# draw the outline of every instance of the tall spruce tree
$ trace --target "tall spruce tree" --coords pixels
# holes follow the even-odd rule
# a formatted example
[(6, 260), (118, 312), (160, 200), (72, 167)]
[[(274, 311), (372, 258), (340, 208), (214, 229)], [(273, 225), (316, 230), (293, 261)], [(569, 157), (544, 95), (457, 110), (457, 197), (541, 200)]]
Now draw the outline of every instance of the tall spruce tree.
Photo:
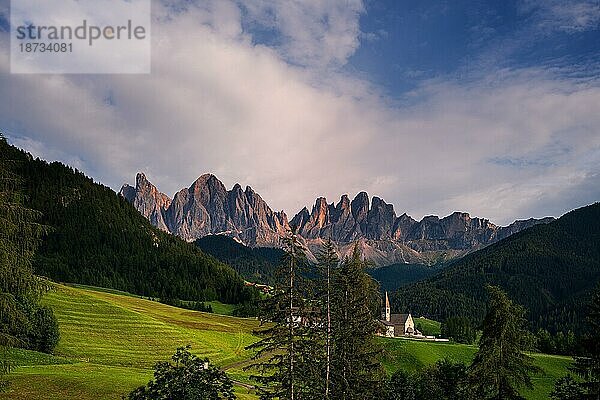
[(330, 398), (331, 374), (332, 327), (331, 312), (331, 291), (333, 279), (336, 269), (339, 264), (339, 259), (330, 238), (323, 245), (317, 256), (318, 266), (320, 277), (320, 283), (317, 295), (320, 300), (321, 310), (321, 322), (317, 325), (321, 328), (324, 345), (324, 367), (325, 371), (324, 382), (324, 391), (323, 398), (326, 400)]
[(304, 280), (300, 271), (306, 264), (305, 250), (293, 228), (282, 241), (285, 253), (280, 274), (280, 282), (274, 288), (273, 295), (261, 303), (261, 324), (265, 328), (255, 332), (263, 338), (247, 348), (257, 350), (253, 358), (254, 362), (248, 369), (258, 370), (259, 374), (252, 377), (259, 383), (258, 391), (261, 399), (272, 399), (299, 400), (315, 398), (316, 383), (313, 378), (317, 375), (319, 360), (315, 360), (314, 353), (318, 346), (315, 342), (314, 335), (316, 323), (313, 308), (307, 299), (303, 284)]
[(575, 362), (573, 366), (573, 371), (583, 380), (580, 384), (585, 394), (584, 398), (589, 399), (600, 400), (600, 284), (593, 294), (588, 313), (587, 321), (589, 330), (583, 341), (583, 349), (584, 355), (575, 358)]
[(488, 310), (483, 323), (483, 332), (479, 345), (479, 349), (470, 368), (469, 374), (473, 387), (478, 398), (499, 400), (522, 399), (517, 390), (524, 386), (532, 389), (530, 374), (540, 370), (533, 365), (533, 358), (524, 353), (530, 340), (529, 333), (526, 329), (525, 310), (522, 306), (513, 303), (501, 289), (495, 286), (488, 286), (487, 288), (490, 298), (488, 306)]
[[(38, 213), (23, 206), (23, 198), (19, 189), (20, 179), (13, 171), (12, 160), (6, 159), (6, 155), (3, 151), (0, 155), (0, 353), (0, 380), (2, 376), (10, 371), (11, 365), (7, 356), (7, 348), (15, 346), (23, 347), (28, 345), (27, 340), (28, 333), (32, 330), (31, 316), (29, 311), (34, 310), (41, 293), (40, 281), (33, 275), (32, 260), (43, 228), (36, 222), (39, 217)], [(4, 138), (0, 133), (0, 147), (7, 144)], [(0, 381), (0, 389), (6, 386), (5, 382)]]
[(380, 302), (377, 283), (365, 272), (366, 263), (362, 258), (358, 245), (355, 245), (352, 255), (346, 258), (337, 270), (333, 281), (331, 301), (332, 305), (332, 327), (331, 338), (333, 343), (331, 357), (331, 399), (353, 400), (377, 398), (382, 392), (384, 380), (384, 373), (378, 358), (380, 351), (374, 340), (377, 327), (375, 314)]

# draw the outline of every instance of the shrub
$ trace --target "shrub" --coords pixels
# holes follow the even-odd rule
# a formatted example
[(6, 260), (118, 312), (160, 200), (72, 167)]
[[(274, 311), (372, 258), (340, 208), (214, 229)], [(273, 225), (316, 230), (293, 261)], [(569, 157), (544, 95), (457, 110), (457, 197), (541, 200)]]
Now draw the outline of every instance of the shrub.
[(128, 395), (127, 400), (215, 400), (224, 399), (231, 400), (236, 398), (233, 392), (233, 383), (224, 372), (214, 366), (210, 365), (208, 359), (201, 359), (189, 352), (190, 345), (178, 348), (172, 358), (172, 362), (158, 362), (154, 369), (154, 379), (145, 386), (137, 388)]

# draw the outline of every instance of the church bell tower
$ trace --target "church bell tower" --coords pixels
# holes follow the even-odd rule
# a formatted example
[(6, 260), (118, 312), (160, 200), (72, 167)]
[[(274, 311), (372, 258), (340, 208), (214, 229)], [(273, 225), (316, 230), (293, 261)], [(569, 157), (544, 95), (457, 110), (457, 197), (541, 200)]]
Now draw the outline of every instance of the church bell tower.
[(385, 322), (390, 322), (391, 316), (391, 311), (389, 299), (387, 290), (385, 293), (385, 301), (384, 308), (382, 311), (382, 320), (387, 321)]

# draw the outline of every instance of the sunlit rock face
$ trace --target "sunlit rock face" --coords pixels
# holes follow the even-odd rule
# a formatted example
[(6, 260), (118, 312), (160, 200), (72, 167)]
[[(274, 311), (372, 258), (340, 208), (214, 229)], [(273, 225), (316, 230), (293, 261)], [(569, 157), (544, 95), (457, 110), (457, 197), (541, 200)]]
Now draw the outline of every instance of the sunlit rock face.
[(140, 172), (135, 188), (125, 184), (119, 193), (127, 200), (157, 227), (190, 241), (212, 234), (225, 234), (235, 238), (248, 245), (255, 246), (278, 246), (280, 239), (289, 227), (285, 213), (272, 211), (260, 196), (249, 187), (244, 190), (237, 183), (229, 192), (225, 187), (213, 174), (202, 175), (188, 188), (183, 189), (176, 193), (172, 200), (160, 192)]
[(331, 239), (342, 256), (349, 254), (357, 243), (365, 256), (380, 266), (399, 262), (431, 264), (455, 258), (495, 242), (536, 224), (550, 222), (554, 218), (519, 220), (506, 227), (496, 226), (487, 219), (473, 218), (468, 213), (456, 212), (446, 217), (426, 216), (419, 222), (404, 213), (398, 217), (393, 206), (378, 197), (369, 198), (367, 193), (361, 192), (352, 200), (346, 195), (342, 196), (337, 204), (328, 202), (324, 197), (317, 198), (311, 210), (305, 207), (289, 222), (284, 212), (274, 212), (262, 198), (249, 186), (243, 189), (238, 183), (229, 191), (218, 178), (211, 174), (201, 175), (191, 186), (176, 193), (172, 200), (149, 182), (143, 173), (137, 175), (135, 187), (124, 185), (120, 193), (127, 200), (157, 227), (190, 241), (212, 234), (224, 234), (234, 238), (247, 245), (277, 247), (290, 226), (294, 225), (309, 251), (309, 258), (313, 259), (323, 241)]
[(136, 186), (124, 185), (119, 193), (126, 199), (145, 217), (155, 226), (164, 231), (169, 231), (164, 218), (164, 212), (169, 206), (171, 202), (170, 198), (166, 195), (158, 191), (156, 187), (147, 180), (146, 176), (142, 173), (138, 173), (136, 179)]

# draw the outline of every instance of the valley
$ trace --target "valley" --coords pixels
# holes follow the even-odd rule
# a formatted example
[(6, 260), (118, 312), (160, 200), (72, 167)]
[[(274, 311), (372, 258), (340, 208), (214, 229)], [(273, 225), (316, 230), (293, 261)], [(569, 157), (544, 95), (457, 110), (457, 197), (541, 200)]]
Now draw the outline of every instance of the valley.
[[(53, 290), (45, 295), (43, 302), (54, 310), (59, 321), (61, 340), (53, 356), (25, 350), (13, 349), (10, 356), (18, 366), (10, 375), (11, 389), (0, 395), (1, 400), (48, 400), (58, 398), (66, 400), (106, 400), (119, 398), (138, 386), (145, 384), (152, 376), (151, 368), (156, 362), (169, 359), (175, 348), (190, 343), (195, 354), (210, 357), (211, 361), (225, 369), (234, 381), (250, 383), (248, 371), (242, 371), (252, 353), (243, 348), (258, 339), (252, 332), (259, 325), (256, 320), (210, 314), (180, 309), (130, 295), (97, 289), (55, 285)], [(413, 372), (446, 357), (458, 361), (470, 362), (476, 347), (449, 343), (432, 343), (380, 338), (380, 342), (384, 350), (382, 361), (389, 374), (400, 368)], [(536, 390), (523, 392), (527, 399), (546, 399), (555, 379), (564, 374), (571, 361), (570, 357), (535, 354), (535, 361), (544, 370), (533, 377)], [(243, 386), (236, 385), (236, 393), (240, 399), (257, 399), (255, 395)]]

